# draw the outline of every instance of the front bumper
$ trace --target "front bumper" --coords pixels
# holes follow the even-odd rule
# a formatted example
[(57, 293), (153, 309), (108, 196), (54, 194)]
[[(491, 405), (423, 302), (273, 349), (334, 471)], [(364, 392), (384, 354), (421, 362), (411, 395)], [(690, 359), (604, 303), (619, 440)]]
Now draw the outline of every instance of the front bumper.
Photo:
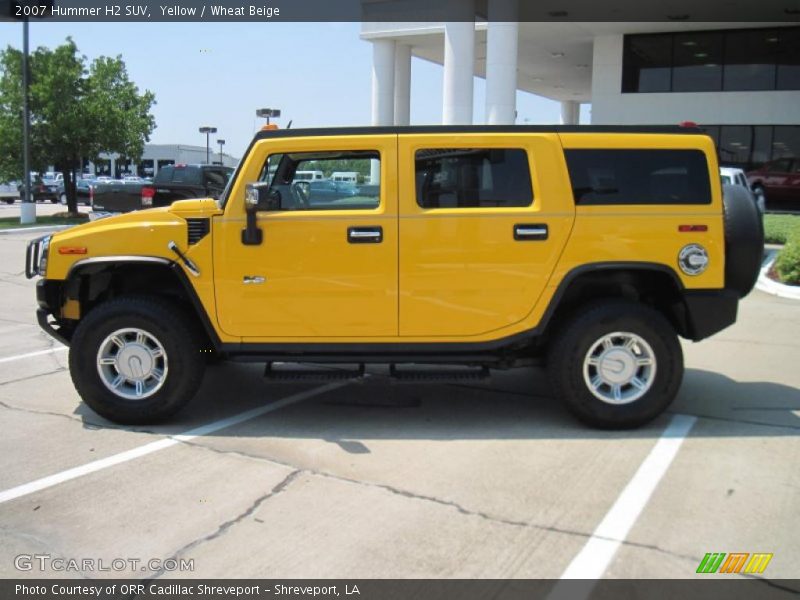
[(61, 281), (55, 280), (40, 279), (36, 284), (36, 295), (37, 303), (39, 307), (36, 312), (37, 321), (42, 329), (52, 337), (62, 343), (68, 346), (70, 345), (70, 332), (58, 323), (57, 318), (54, 323), (49, 320), (50, 315), (57, 315), (60, 307), (61, 291)]

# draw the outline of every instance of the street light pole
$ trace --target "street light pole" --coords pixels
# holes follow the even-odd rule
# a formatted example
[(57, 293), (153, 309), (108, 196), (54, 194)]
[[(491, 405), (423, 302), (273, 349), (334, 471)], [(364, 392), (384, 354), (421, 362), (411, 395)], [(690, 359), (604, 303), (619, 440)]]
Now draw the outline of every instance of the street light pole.
[(210, 134), (217, 132), (217, 127), (204, 126), (199, 128), (199, 132), (206, 135), (206, 164), (210, 164)]
[(32, 200), (30, 185), (30, 122), (29, 89), (30, 85), (29, 76), (29, 19), (25, 18), (23, 22), (23, 46), (22, 69), (23, 100), (23, 192), (20, 219), (21, 224), (36, 223), (36, 208)]
[(220, 150), (219, 149), (220, 157), (220, 166), (224, 166), (223, 163), (223, 147), (225, 143), (225, 139), (217, 139), (217, 143), (219, 144)]
[(260, 118), (266, 118), (266, 124), (269, 125), (270, 123), (270, 118), (279, 118), (281, 115), (281, 110), (279, 109), (266, 108), (256, 109), (256, 116)]

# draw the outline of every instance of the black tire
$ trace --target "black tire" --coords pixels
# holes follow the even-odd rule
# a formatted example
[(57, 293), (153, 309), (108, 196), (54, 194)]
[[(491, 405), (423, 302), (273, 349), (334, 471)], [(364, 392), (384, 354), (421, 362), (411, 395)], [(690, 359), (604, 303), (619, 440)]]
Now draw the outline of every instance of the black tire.
[(723, 190), (724, 224), (725, 228), (725, 287), (743, 297), (749, 293), (755, 285), (761, 268), (764, 249), (764, 238), (763, 221), (754, 198), (749, 191), (742, 187), (724, 185)]
[[(90, 311), (80, 322), (71, 341), (69, 364), (72, 380), (81, 397), (87, 405), (100, 415), (114, 422), (124, 424), (146, 424), (162, 421), (178, 412), (194, 397), (201, 383), (204, 372), (204, 360), (196, 329), (181, 311), (170, 303), (158, 298), (143, 296), (131, 296), (111, 300)], [(163, 347), (168, 365), (162, 386), (149, 397), (142, 399), (128, 400), (111, 391), (104, 383), (98, 371), (97, 356), (102, 343), (112, 333), (125, 328), (135, 328), (143, 331), (157, 339)]]
[[(683, 354), (675, 330), (661, 313), (645, 305), (627, 301), (607, 300), (583, 307), (557, 331), (548, 353), (548, 367), (551, 383), (556, 394), (562, 398), (568, 410), (584, 423), (601, 429), (627, 429), (643, 425), (661, 414), (675, 398), (683, 379)], [(617, 332), (626, 332), (640, 337), (650, 347), (655, 363), (655, 371), (648, 390), (639, 398), (623, 404), (612, 404), (595, 396), (584, 376), (584, 363), (591, 349), (605, 336)], [(644, 367), (636, 367), (636, 376), (643, 372)]]
[(7, 198), (3, 200), (6, 204), (10, 205), (14, 204), (15, 200), (16, 199), (11, 198)]

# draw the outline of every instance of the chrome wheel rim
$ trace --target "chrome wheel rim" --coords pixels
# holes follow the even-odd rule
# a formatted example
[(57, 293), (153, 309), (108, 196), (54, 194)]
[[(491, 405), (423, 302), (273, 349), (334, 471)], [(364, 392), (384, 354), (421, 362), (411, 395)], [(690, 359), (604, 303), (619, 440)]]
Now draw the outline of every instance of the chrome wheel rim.
[(96, 359), (98, 372), (104, 385), (118, 397), (128, 400), (143, 400), (155, 394), (163, 385), (167, 377), (168, 367), (167, 355), (161, 342), (149, 332), (136, 328), (126, 328), (115, 331), (106, 337), (100, 345)]
[(583, 366), (583, 376), (587, 387), (595, 397), (606, 403), (614, 405), (623, 405), (639, 400), (652, 386), (656, 373), (656, 357), (651, 347), (641, 336), (628, 332), (614, 332), (603, 336), (593, 343), (586, 354)]

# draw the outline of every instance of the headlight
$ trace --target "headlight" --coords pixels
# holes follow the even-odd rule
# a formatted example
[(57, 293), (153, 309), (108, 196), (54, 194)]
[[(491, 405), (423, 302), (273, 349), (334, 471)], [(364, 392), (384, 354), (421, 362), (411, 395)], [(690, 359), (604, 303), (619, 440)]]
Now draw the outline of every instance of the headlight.
[(26, 250), (26, 259), (25, 270), (27, 278), (31, 278), (37, 275), (45, 276), (46, 271), (49, 248), (52, 234), (30, 241)]
[(41, 244), (41, 250), (39, 256), (39, 262), (37, 268), (38, 274), (42, 276), (46, 276), (46, 272), (49, 249), (51, 238), (52, 240), (52, 235), (49, 235), (42, 239)]

